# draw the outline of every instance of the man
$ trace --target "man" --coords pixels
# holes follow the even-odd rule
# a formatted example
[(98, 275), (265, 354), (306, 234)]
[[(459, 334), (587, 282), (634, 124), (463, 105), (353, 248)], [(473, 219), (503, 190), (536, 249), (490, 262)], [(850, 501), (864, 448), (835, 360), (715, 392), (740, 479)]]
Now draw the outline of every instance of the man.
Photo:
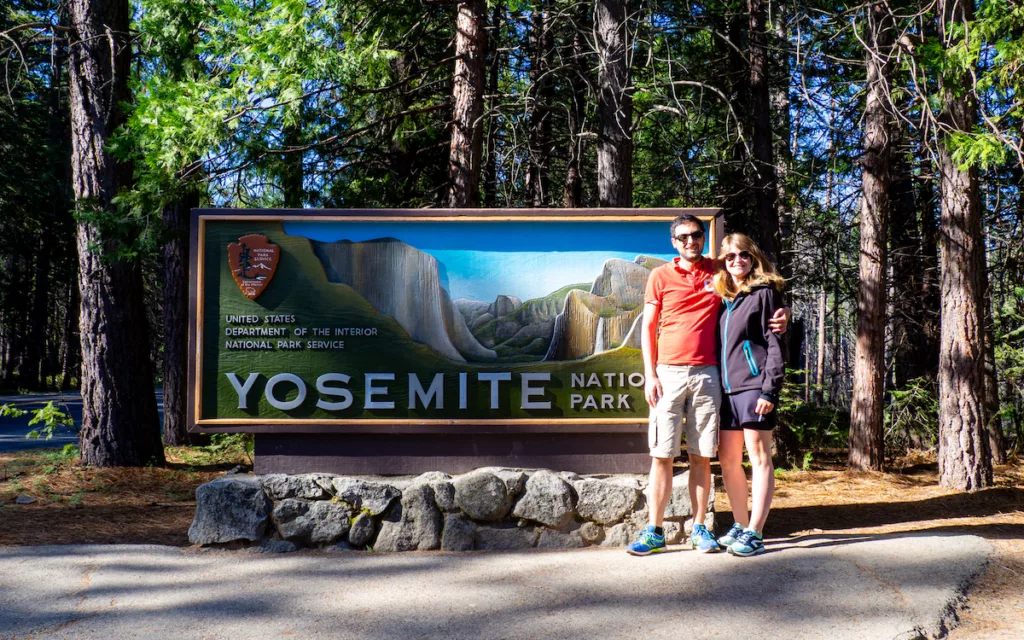
[[(649, 424), (649, 444), (652, 461), (648, 487), (649, 524), (626, 550), (633, 555), (648, 555), (665, 549), (663, 517), (672, 489), (672, 462), (680, 450), (682, 434), (685, 427), (689, 465), (689, 494), (693, 509), (694, 527), (688, 542), (690, 547), (706, 553), (721, 551), (716, 538), (703, 524), (711, 488), (710, 461), (717, 451), (721, 394), (716, 343), (718, 311), (721, 301), (712, 288), (716, 261), (702, 256), (706, 239), (703, 224), (695, 216), (683, 214), (670, 223), (671, 241), (680, 257), (654, 269), (647, 282), (642, 327), (642, 348), (645, 373), (645, 397), (651, 408)], [(780, 309), (769, 323), (776, 333), (784, 332), (787, 321), (786, 312)]]

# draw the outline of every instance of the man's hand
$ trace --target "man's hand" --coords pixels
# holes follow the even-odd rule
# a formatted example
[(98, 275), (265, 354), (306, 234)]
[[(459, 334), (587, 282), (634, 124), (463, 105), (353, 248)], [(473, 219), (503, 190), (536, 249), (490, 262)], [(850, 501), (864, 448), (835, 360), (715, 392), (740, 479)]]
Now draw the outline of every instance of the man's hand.
[(645, 387), (644, 391), (646, 400), (651, 407), (656, 406), (663, 394), (663, 389), (659, 379), (658, 379), (656, 375), (645, 376)]
[(768, 323), (771, 331), (777, 334), (782, 335), (786, 333), (790, 317), (792, 312), (788, 306), (783, 308), (777, 309)]

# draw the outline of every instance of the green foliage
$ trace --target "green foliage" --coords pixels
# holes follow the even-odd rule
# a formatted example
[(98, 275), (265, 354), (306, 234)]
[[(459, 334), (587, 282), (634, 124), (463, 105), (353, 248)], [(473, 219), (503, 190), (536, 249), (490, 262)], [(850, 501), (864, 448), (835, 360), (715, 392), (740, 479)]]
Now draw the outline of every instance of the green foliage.
[(222, 458), (241, 453), (248, 459), (250, 465), (254, 464), (253, 459), (255, 438), (253, 433), (220, 433), (211, 435), (210, 444), (201, 448), (214, 458)]
[[(33, 430), (26, 434), (26, 438), (51, 440), (56, 429), (60, 427), (76, 427), (73, 418), (67, 413), (62, 410), (51, 400), (41, 408), (29, 410), (20, 409), (12, 404), (0, 405), (0, 417), (19, 418), (29, 414), (33, 416), (27, 425), (32, 426), (42, 423), (41, 427)], [(71, 445), (67, 445), (65, 449)]]
[(75, 427), (74, 421), (70, 414), (63, 411), (52, 401), (40, 408), (32, 411), (34, 417), (28, 422), (29, 426), (33, 426), (41, 423), (42, 427), (30, 431), (26, 436), (27, 438), (51, 440), (56, 429), (60, 427)]
[(909, 380), (902, 388), (889, 390), (890, 401), (885, 408), (884, 417), (884, 433), (886, 449), (900, 454), (912, 447), (914, 442), (933, 443), (937, 441), (938, 429), (938, 402), (934, 387), (934, 382), (923, 378)]
[[(828, 406), (819, 406), (812, 402), (806, 402), (803, 398), (803, 387), (792, 384), (784, 385), (778, 408), (779, 420), (788, 424), (795, 433), (802, 449), (813, 450), (828, 448), (841, 448), (847, 446), (849, 431), (849, 415), (847, 411)], [(787, 376), (806, 374), (806, 371), (787, 369)], [(806, 453), (802, 464), (806, 467), (809, 463)]]

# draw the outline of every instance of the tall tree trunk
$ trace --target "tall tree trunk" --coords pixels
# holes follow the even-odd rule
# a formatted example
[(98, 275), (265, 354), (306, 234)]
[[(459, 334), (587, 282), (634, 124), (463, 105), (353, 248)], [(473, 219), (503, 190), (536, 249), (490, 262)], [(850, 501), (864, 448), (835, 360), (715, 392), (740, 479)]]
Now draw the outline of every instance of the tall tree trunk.
[[(71, 380), (76, 377), (80, 380), (80, 338), (76, 331), (79, 325), (79, 291), (77, 283), (77, 269), (72, 268), (72, 280), (68, 285), (67, 300), (67, 306), (62, 329), (63, 350), (61, 355), (60, 390), (65, 391), (71, 388)], [(73, 248), (77, 254), (77, 247)]]
[(199, 205), (198, 192), (193, 188), (183, 195), (180, 199), (163, 210), (163, 221), (168, 235), (163, 248), (163, 399), (164, 409), (163, 440), (166, 445), (182, 446), (193, 442), (188, 430), (187, 413), (188, 312), (189, 286), (187, 275), (189, 262), (189, 245), (188, 234), (191, 209)]
[(917, 309), (921, 304), (919, 296), (925, 271), (921, 267), (924, 263), (920, 250), (920, 240), (917, 219), (917, 203), (913, 182), (914, 178), (911, 165), (908, 159), (907, 138), (904, 124), (896, 118), (893, 123), (890, 146), (892, 150), (889, 198), (889, 262), (892, 275), (890, 286), (892, 294), (890, 302), (892, 309), (891, 325), (893, 368), (893, 383), (898, 388), (905, 386), (910, 379), (907, 374), (911, 369), (911, 346), (919, 327), (915, 327)]
[(130, 167), (117, 161), (105, 148), (111, 133), (126, 120), (121, 105), (130, 99), (128, 84), (130, 68), (130, 8), (127, 0), (70, 0), (69, 9), (73, 39), (70, 48), (70, 89), (73, 154), (73, 185), (78, 212), (85, 217), (78, 223), (79, 283), (81, 301), (80, 326), (83, 365), (82, 374), (83, 421), (81, 431), (82, 459), (94, 466), (138, 466), (164, 462), (154, 390), (141, 275), (138, 262), (115, 259), (119, 241), (104, 233), (88, 215), (95, 212), (114, 214), (112, 199), (131, 176)]
[(598, 200), (601, 207), (632, 207), (632, 98), (629, 90), (630, 62), (627, 41), (627, 0), (597, 0), (595, 14), (599, 70), (598, 77), (598, 100), (599, 122), (597, 161)]
[(788, 26), (786, 12), (789, 7), (784, 3), (776, 3), (772, 8), (772, 29), (775, 40), (775, 59), (780, 81), (770, 86), (770, 96), (771, 112), (775, 117), (774, 131), (778, 152), (776, 156), (777, 209), (779, 217), (780, 270), (787, 279), (793, 275), (784, 249), (785, 241), (792, 231), (792, 214), (796, 194), (789, 187), (788, 178), (795, 149), (791, 136), (794, 132), (790, 120), (790, 105), (789, 86), (790, 76), (788, 38)]
[(827, 306), (827, 293), (823, 287), (819, 292), (818, 299), (817, 354), (815, 377), (815, 381), (814, 402), (816, 406), (821, 406), (824, 401), (823, 389), (824, 381), (825, 350), (826, 340)]
[(935, 169), (927, 158), (922, 157), (920, 172), (922, 176), (917, 193), (920, 238), (919, 253), (921, 257), (918, 268), (921, 273), (919, 289), (913, 295), (920, 302), (914, 307), (915, 329), (911, 346), (910, 364), (907, 375), (910, 379), (923, 377), (937, 385), (939, 355), (941, 302), (940, 298), (939, 223), (936, 209), (939, 204), (936, 181)]
[(990, 444), (992, 464), (1005, 464), (1007, 460), (1006, 441), (1002, 428), (998, 377), (995, 358), (994, 331), (994, 320), (992, 310), (992, 295), (983, 240), (980, 245), (983, 262), (981, 269), (983, 337), (984, 343), (984, 363), (983, 367), (985, 420)]
[[(952, 134), (972, 131), (976, 118), (976, 106), (969, 92), (970, 76), (954, 71), (948, 71), (940, 77), (942, 108), (939, 118), (938, 162), (941, 184), (941, 322), (939, 374), (939, 469), (941, 486), (964, 491), (974, 491), (991, 485), (993, 480), (989, 443), (984, 417), (984, 360), (982, 310), (982, 279), (980, 271), (984, 248), (981, 242), (981, 220), (977, 173), (974, 168), (962, 169), (954, 159), (950, 146)], [(938, 0), (939, 27), (944, 45), (949, 49), (962, 37), (950, 24), (962, 25), (973, 17), (973, 3), (963, 0)]]
[(494, 2), (487, 46), (488, 66), (487, 91), (486, 136), (486, 156), (483, 171), (484, 189), (484, 206), (488, 208), (495, 207), (497, 202), (497, 152), (496, 148), (499, 128), (495, 111), (499, 101), (498, 97), (501, 62), (500, 42), (501, 26), (504, 21), (505, 9), (503, 2)]
[(289, 208), (302, 208), (304, 204), (304, 181), (303, 152), (293, 151), (303, 145), (301, 123), (294, 123), (284, 127), (282, 139), (285, 152), (282, 157), (281, 178), (281, 185), (284, 207)]
[(532, 14), (530, 37), (531, 53), (531, 62), (529, 74), (531, 85), (530, 117), (528, 190), (527, 199), (534, 208), (546, 207), (550, 201), (549, 167), (551, 151), (551, 110), (553, 80), (550, 74), (549, 56), (553, 41), (547, 0), (538, 0)]
[(763, 0), (748, 0), (750, 86), (750, 112), (752, 128), (753, 176), (753, 185), (758, 221), (758, 242), (769, 258), (783, 272), (778, 213), (777, 209), (778, 189), (772, 138), (770, 93), (768, 73), (768, 53), (766, 25), (766, 8)]
[(482, 120), (486, 49), (485, 0), (469, 0), (457, 4), (456, 37), (456, 58), (452, 94), (453, 112), (449, 162), (449, 177), (450, 187), (448, 201), (450, 207), (478, 207), (483, 137)]
[(892, 73), (890, 59), (893, 37), (893, 21), (885, 2), (876, 2), (868, 8), (867, 94), (866, 98), (860, 236), (859, 283), (857, 301), (858, 319), (849, 441), (848, 465), (853, 470), (882, 470), (884, 463), (883, 421), (885, 333), (885, 315), (887, 304), (887, 223), (889, 208), (891, 120), (890, 98)]
[(732, 136), (730, 158), (720, 169), (720, 178), (723, 210), (729, 231), (742, 232), (757, 238), (757, 222), (753, 219), (750, 187), (745, 172), (745, 166), (749, 155), (746, 138), (749, 134), (748, 117), (749, 72), (748, 63), (741, 51), (748, 30), (747, 17), (742, 11), (734, 11), (730, 14), (722, 15), (721, 20), (729, 42), (725, 42), (720, 38), (714, 39), (719, 57), (725, 58), (727, 66), (726, 80), (728, 84), (730, 102), (738, 122), (734, 125), (744, 137), (735, 132), (729, 132)]
[(582, 184), (581, 163), (583, 138), (581, 134), (585, 119), (586, 94), (585, 65), (582, 28), (583, 20), (582, 11), (578, 11), (573, 31), (572, 52), (569, 81), (571, 102), (568, 115), (568, 128), (569, 156), (561, 206), (568, 208), (582, 207)]
[(40, 240), (39, 249), (35, 257), (32, 303), (28, 318), (28, 339), (25, 344), (25, 353), (19, 365), (19, 384), (28, 389), (36, 390), (45, 387), (45, 380), (42, 374), (42, 363), (45, 353), (47, 330), (47, 319), (49, 314), (50, 278), (51, 230), (43, 229)]

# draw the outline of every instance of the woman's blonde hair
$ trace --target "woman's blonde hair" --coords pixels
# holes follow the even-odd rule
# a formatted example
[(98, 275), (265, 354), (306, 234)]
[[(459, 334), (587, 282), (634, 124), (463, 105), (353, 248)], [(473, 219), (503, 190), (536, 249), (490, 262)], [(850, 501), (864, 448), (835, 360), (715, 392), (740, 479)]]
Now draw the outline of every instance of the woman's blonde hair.
[[(713, 287), (716, 293), (723, 298), (732, 299), (741, 293), (749, 293), (753, 286), (766, 284), (775, 287), (779, 292), (783, 290), (785, 281), (776, 271), (764, 253), (750, 237), (739, 233), (735, 233), (727, 236), (723, 239), (721, 252), (717, 260), (717, 270), (713, 283)], [(746, 251), (751, 254), (752, 260), (751, 268), (741, 285), (737, 286), (733, 281), (731, 274), (725, 269), (725, 257), (731, 248), (736, 251)]]

